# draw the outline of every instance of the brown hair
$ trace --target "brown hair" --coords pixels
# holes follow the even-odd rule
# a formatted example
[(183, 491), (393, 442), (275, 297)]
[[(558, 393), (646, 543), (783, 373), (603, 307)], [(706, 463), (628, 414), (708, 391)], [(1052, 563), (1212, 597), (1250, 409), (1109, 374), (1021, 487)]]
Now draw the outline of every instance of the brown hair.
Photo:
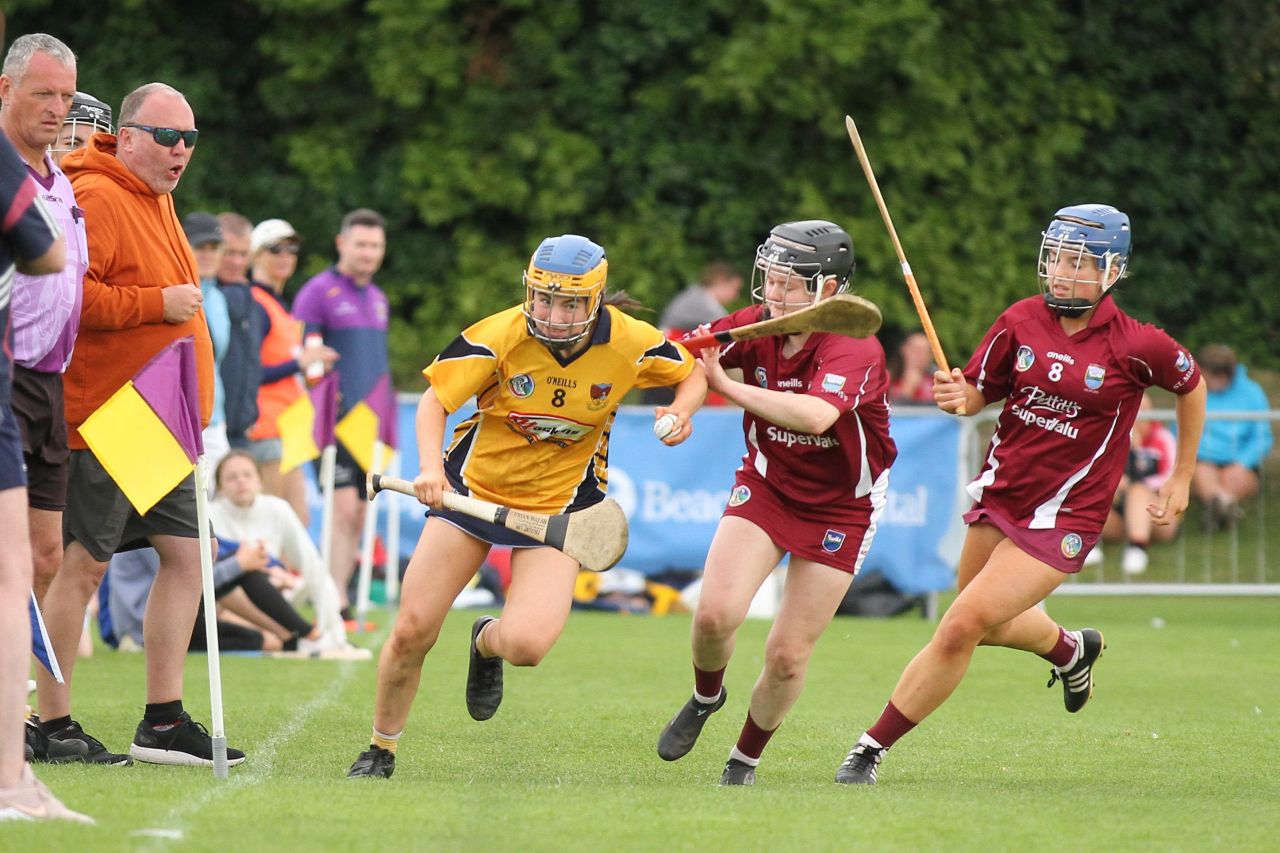
[(385, 231), (385, 218), (376, 211), (366, 208), (360, 208), (351, 211), (344, 216), (341, 222), (340, 231), (345, 233), (355, 226), (375, 227)]
[(253, 465), (256, 472), (261, 476), (261, 471), (256, 459), (247, 451), (242, 449), (232, 449), (219, 461), (215, 469), (215, 488), (220, 490), (221, 484), (221, 475), (224, 467), (230, 460), (239, 458), (248, 460)]

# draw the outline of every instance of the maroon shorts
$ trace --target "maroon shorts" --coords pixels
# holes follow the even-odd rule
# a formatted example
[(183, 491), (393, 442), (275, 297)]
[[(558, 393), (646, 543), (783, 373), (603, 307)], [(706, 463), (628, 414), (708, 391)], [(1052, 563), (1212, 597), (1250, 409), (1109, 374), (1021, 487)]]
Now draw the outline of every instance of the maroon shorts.
[(1030, 529), (1017, 526), (997, 511), (987, 507), (976, 506), (962, 516), (966, 525), (984, 521), (996, 527), (1020, 549), (1025, 553), (1059, 571), (1069, 574), (1077, 573), (1082, 569), (1084, 559), (1098, 541), (1100, 533), (1084, 534), (1058, 528), (1042, 529)]
[(856, 574), (874, 537), (879, 510), (862, 505), (856, 507), (836, 506), (818, 508), (799, 505), (782, 494), (752, 470), (739, 470), (723, 515), (743, 518), (761, 528), (779, 548), (794, 556), (832, 567), (851, 574)]

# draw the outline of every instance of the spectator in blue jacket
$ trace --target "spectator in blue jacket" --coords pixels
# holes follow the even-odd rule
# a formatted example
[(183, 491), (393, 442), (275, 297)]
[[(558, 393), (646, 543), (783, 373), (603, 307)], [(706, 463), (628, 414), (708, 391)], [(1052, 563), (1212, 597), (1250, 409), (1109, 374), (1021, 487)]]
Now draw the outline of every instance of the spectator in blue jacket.
[(1258, 494), (1260, 469), (1273, 443), (1270, 421), (1261, 420), (1215, 419), (1215, 412), (1267, 412), (1270, 407), (1265, 393), (1259, 384), (1248, 377), (1245, 367), (1238, 363), (1232, 348), (1223, 344), (1208, 344), (1199, 351), (1198, 358), (1208, 391), (1206, 410), (1208, 415), (1198, 453), (1198, 458), (1193, 484), (1194, 492), (1205, 505), (1211, 525), (1219, 528), (1231, 526), (1244, 515), (1240, 503)]

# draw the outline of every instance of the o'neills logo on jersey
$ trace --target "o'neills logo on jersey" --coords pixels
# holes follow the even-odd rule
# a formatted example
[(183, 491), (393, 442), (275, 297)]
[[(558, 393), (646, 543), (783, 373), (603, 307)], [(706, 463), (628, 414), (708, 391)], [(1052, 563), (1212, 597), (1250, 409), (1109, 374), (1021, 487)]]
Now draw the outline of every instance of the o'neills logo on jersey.
[(563, 447), (580, 440), (594, 430), (593, 426), (555, 415), (530, 413), (512, 412), (507, 415), (506, 425), (531, 443), (542, 441), (550, 441)]
[(1018, 372), (1025, 372), (1034, 364), (1035, 356), (1030, 347), (1024, 345), (1019, 348), (1016, 355), (1015, 368)]
[(526, 398), (532, 394), (535, 388), (535, 382), (529, 374), (523, 373), (510, 378), (507, 382), (508, 389), (512, 394), (518, 398)]
[(840, 442), (833, 436), (798, 433), (771, 425), (766, 430), (767, 437), (773, 442), (784, 445), (789, 448), (796, 445), (805, 446), (813, 446), (821, 448), (831, 448), (840, 446)]
[(1062, 555), (1068, 559), (1075, 559), (1082, 550), (1083, 544), (1081, 537), (1077, 534), (1073, 533), (1068, 533), (1061, 541), (1060, 548)]

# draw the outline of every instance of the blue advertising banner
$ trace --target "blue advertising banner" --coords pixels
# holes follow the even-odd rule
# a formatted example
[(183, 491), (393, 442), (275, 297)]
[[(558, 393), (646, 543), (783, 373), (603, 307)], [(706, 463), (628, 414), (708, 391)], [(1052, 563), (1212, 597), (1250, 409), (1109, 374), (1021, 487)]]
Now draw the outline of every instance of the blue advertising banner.
[[(630, 526), (629, 548), (620, 565), (651, 574), (672, 568), (700, 570), (745, 448), (739, 410), (727, 408), (703, 408), (694, 418), (694, 435), (680, 447), (668, 448), (654, 437), (652, 409), (645, 406), (623, 406), (615, 422), (611, 440), (609, 493), (626, 511)], [(862, 572), (881, 571), (902, 593), (913, 594), (952, 588), (961, 535), (959, 472), (960, 428), (958, 420), (930, 409), (894, 411), (891, 430), (900, 453), (891, 471), (887, 503)], [(408, 559), (424, 524), (422, 508), (408, 497), (398, 499), (401, 515), (401, 556)], [(405, 438), (400, 471), (409, 480), (419, 468), (412, 440), (416, 398), (400, 403), (400, 435)], [(312, 511), (313, 527), (318, 528), (319, 502)]]

